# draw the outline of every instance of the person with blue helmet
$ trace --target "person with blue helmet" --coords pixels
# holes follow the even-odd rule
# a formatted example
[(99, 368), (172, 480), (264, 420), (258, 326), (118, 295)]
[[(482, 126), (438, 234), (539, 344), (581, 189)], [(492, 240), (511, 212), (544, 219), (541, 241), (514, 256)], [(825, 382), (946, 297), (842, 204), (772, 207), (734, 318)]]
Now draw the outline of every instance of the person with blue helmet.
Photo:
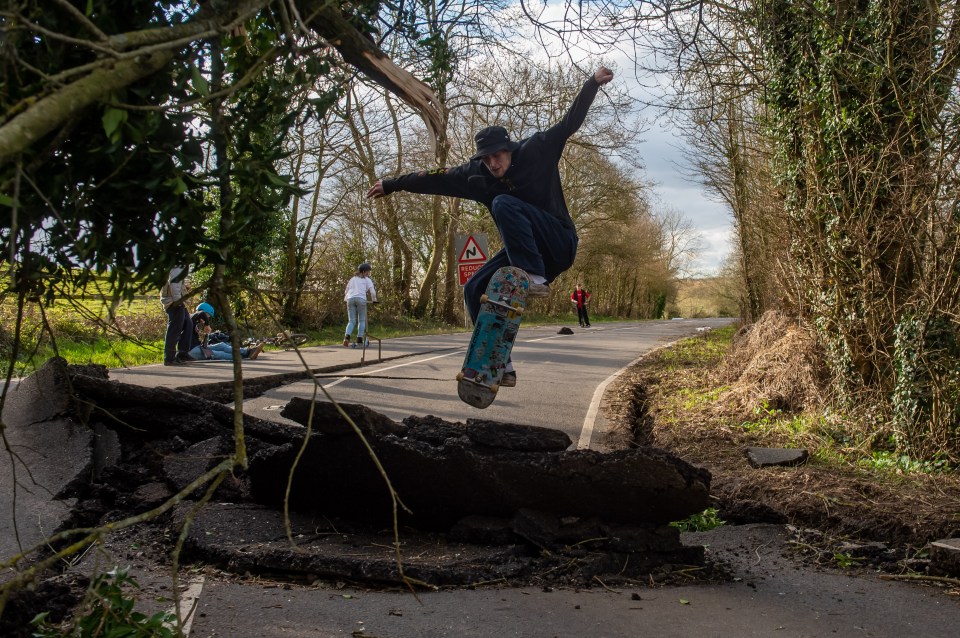
[[(212, 329), (211, 324), (212, 318), (215, 314), (214, 306), (205, 302), (198, 305), (197, 310), (191, 317), (194, 327), (189, 354), (193, 359), (200, 360), (216, 359), (221, 360), (229, 360), (233, 358), (232, 344), (225, 342), (209, 343), (207, 338)], [(256, 359), (263, 350), (264, 344), (260, 343), (256, 347), (246, 348), (240, 348), (241, 359)]]

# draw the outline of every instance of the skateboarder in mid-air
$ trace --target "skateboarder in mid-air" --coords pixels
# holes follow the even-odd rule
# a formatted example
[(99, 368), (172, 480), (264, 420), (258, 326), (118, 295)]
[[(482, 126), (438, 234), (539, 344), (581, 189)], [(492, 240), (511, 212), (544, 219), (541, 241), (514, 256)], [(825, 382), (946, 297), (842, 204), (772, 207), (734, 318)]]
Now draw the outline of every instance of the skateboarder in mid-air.
[[(459, 166), (412, 173), (391, 179), (379, 179), (368, 191), (367, 197), (380, 197), (399, 191), (459, 197), (480, 202), (490, 210), (502, 240), (504, 247), (471, 277), (464, 289), (465, 302), (474, 324), (480, 307), (480, 298), (493, 274), (502, 267), (514, 266), (527, 272), (530, 278), (529, 298), (549, 296), (549, 283), (573, 264), (579, 239), (563, 196), (558, 165), (567, 139), (580, 128), (600, 87), (613, 79), (613, 72), (602, 65), (585, 83), (564, 117), (551, 127), (520, 141), (512, 141), (506, 129), (499, 126), (488, 126), (475, 134), (476, 153), (467, 163)], [(500, 385), (509, 387), (516, 385), (516, 374), (509, 363)]]

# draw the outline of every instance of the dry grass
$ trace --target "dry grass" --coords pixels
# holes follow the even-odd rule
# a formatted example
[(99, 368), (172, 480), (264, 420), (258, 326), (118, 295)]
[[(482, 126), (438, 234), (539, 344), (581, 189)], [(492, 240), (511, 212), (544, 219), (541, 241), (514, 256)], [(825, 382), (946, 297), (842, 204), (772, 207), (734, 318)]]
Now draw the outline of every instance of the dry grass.
[(812, 335), (794, 319), (777, 312), (768, 312), (752, 325), (740, 329), (735, 335), (730, 349), (719, 368), (714, 384), (731, 386), (714, 404), (724, 413), (735, 414), (764, 405), (769, 409), (796, 412), (820, 408), (825, 393), (826, 373), (820, 365), (819, 351)]

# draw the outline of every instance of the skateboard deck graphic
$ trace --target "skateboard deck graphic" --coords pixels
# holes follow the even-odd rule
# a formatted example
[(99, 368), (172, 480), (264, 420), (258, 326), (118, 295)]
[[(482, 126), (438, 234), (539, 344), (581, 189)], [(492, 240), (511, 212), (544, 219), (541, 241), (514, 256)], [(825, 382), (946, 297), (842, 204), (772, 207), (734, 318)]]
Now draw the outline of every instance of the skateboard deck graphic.
[(505, 267), (496, 271), (488, 284), (486, 292), (481, 298), (481, 306), (458, 380), (458, 394), (463, 401), (477, 408), (486, 408), (494, 401), (519, 328), (529, 285), (528, 275), (522, 270), (512, 267)]

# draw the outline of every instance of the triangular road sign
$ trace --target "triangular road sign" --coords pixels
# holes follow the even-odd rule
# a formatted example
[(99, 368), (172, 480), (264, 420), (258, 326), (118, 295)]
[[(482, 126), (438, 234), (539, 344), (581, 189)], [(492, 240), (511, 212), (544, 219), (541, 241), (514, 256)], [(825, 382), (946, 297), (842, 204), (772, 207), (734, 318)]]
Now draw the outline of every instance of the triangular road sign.
[(460, 254), (458, 261), (459, 263), (480, 262), (484, 262), (488, 259), (472, 235), (468, 237), (463, 249)]

